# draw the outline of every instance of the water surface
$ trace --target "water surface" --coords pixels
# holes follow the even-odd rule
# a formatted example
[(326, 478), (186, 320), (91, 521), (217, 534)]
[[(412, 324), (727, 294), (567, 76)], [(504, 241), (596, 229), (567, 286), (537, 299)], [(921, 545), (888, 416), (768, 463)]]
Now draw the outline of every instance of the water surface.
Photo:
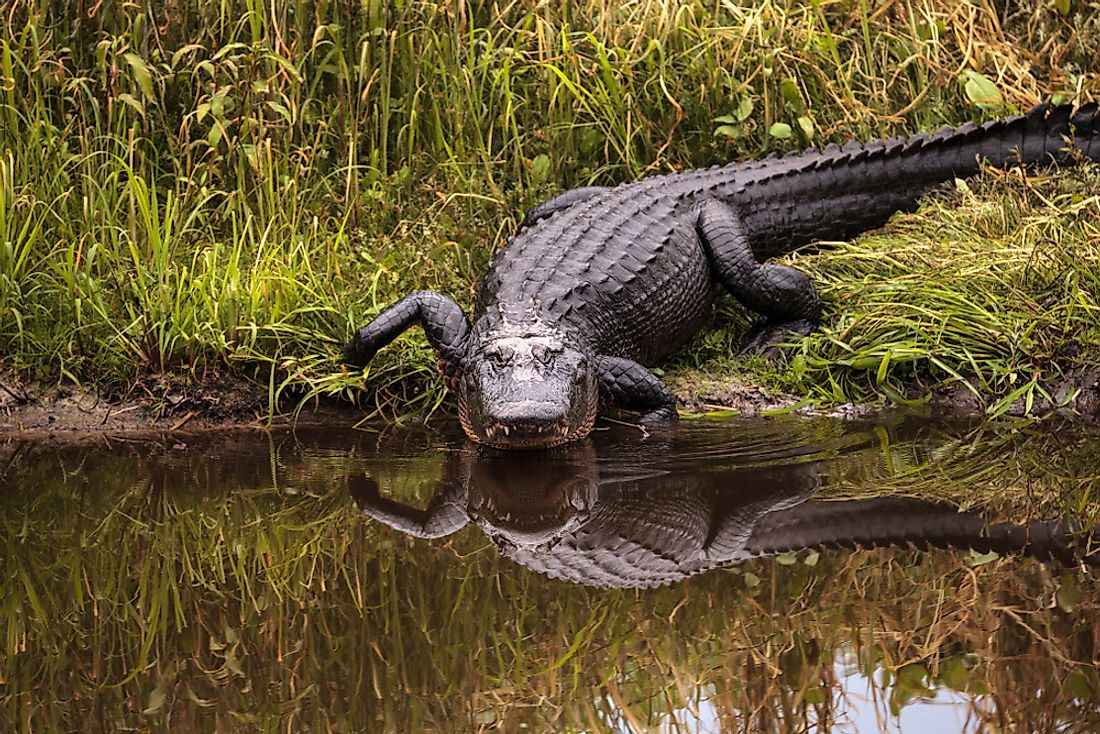
[(59, 441), (0, 439), (0, 636), (0, 724), (7, 730), (192, 730), (724, 732), (729, 731), (1093, 731), (1100, 727), (1096, 572), (1088, 528), (1097, 524), (1100, 436), (1057, 426), (942, 427), (901, 417), (871, 424), (781, 419), (758, 421), (689, 420), (650, 434), (620, 425), (597, 431), (591, 440), (551, 452), (512, 454), (477, 449), (445, 426), (352, 431), (325, 428)]

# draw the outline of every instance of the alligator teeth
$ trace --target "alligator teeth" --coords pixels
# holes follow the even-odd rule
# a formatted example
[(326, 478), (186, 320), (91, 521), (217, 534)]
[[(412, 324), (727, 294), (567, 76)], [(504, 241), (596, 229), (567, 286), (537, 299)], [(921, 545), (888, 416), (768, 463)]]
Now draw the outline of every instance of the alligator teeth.
[(506, 425), (503, 428), (503, 429), (505, 436), (509, 436), (510, 434), (510, 427)]

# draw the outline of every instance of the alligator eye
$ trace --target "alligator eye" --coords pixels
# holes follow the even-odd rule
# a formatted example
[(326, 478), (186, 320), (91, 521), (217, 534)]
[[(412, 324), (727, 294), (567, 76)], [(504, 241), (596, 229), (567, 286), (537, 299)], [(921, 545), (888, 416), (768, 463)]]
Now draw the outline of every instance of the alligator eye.
[(486, 348), (484, 352), (485, 356), (492, 362), (497, 365), (503, 364), (505, 360), (504, 350), (498, 345), (491, 345)]
[(535, 358), (536, 359), (543, 364), (547, 364), (551, 361), (552, 353), (550, 349), (543, 345), (535, 345), (532, 349), (532, 353)]

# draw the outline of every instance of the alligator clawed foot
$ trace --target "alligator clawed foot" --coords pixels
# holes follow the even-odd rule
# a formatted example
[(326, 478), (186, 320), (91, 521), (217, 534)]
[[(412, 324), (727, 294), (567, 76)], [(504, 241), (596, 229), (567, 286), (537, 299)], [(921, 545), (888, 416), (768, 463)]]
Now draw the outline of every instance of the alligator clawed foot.
[(798, 341), (800, 337), (806, 336), (817, 328), (817, 323), (808, 319), (801, 319), (786, 322), (763, 321), (752, 329), (741, 343), (740, 356), (758, 354), (775, 363), (785, 363), (792, 352), (791, 344)]
[(378, 351), (376, 347), (357, 333), (347, 344), (344, 349), (341, 359), (342, 363), (358, 369), (365, 368), (372, 360)]
[(638, 422), (643, 426), (648, 427), (658, 427), (667, 425), (675, 421), (678, 415), (674, 407), (666, 406), (648, 412), (641, 416)]

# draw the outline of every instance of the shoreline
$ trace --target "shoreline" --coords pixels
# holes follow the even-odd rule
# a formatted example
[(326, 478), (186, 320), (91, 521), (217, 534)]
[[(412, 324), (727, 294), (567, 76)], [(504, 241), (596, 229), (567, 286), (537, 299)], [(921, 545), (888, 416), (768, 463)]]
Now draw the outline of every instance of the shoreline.
[[(245, 378), (220, 376), (214, 379), (185, 381), (162, 375), (140, 380), (124, 397), (106, 398), (84, 387), (18, 383), (9, 376), (0, 379), (0, 439), (38, 437), (66, 440), (105, 435), (143, 433), (169, 433), (229, 429), (261, 429), (319, 425), (350, 428), (363, 422), (368, 413), (350, 402), (323, 396), (301, 402), (286, 398), (278, 411), (270, 411), (266, 388)], [(983, 401), (970, 388), (956, 382), (926, 390), (911, 385), (912, 405), (878, 401), (829, 405), (774, 391), (739, 378), (693, 373), (671, 375), (669, 381), (679, 398), (681, 416), (717, 415), (746, 420), (788, 414), (810, 418), (823, 417), (844, 420), (862, 420), (900, 411), (918, 411), (933, 420), (974, 422), (991, 418), (987, 407), (994, 400)], [(1100, 425), (1100, 370), (1089, 369), (1040, 385), (1054, 400), (1038, 397), (1028, 406), (1026, 398), (1020, 397), (999, 413), (1003, 416), (1036, 420), (1055, 418), (1084, 426)], [(445, 408), (428, 419), (448, 420), (455, 417), (451, 408)], [(395, 422), (371, 416), (369, 423)], [(408, 416), (415, 422), (424, 416)]]

